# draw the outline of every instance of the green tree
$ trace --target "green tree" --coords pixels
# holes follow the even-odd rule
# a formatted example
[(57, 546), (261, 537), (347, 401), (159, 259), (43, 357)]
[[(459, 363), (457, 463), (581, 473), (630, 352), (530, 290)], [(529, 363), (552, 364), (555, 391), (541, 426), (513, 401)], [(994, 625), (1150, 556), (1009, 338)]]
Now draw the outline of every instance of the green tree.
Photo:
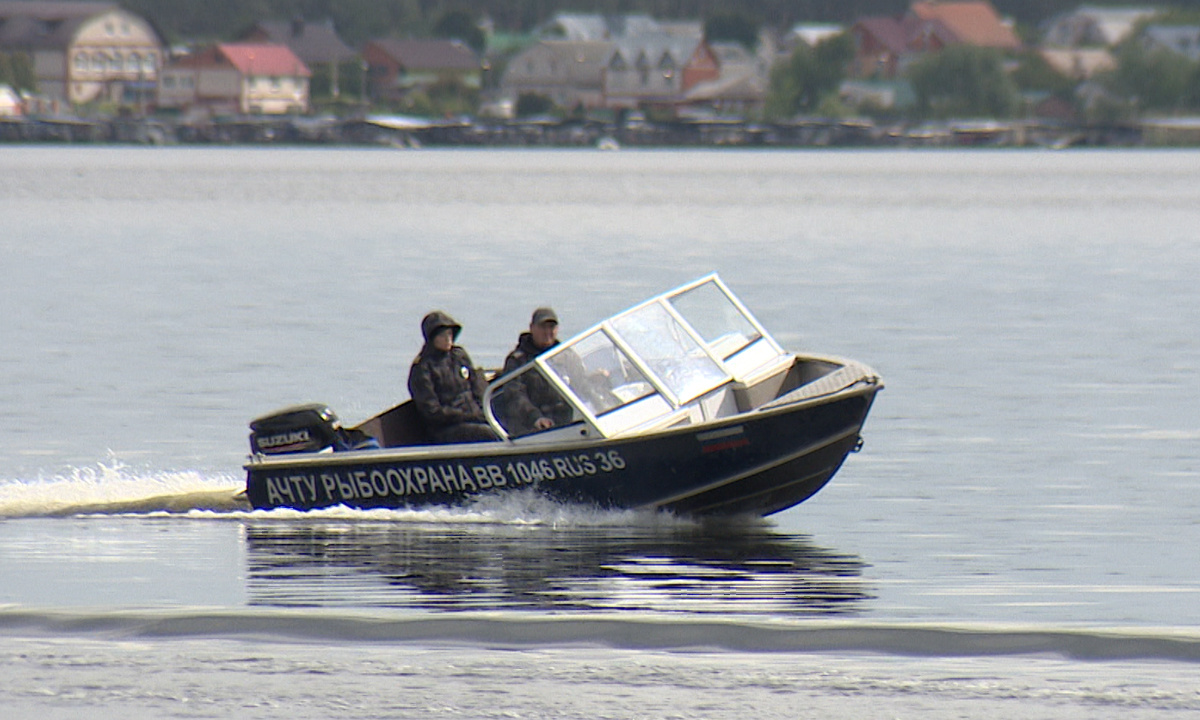
[(466, 87), (455, 81), (444, 80), (436, 83), (429, 87), (427, 91), (429, 97), (439, 115), (450, 117), (472, 113), (477, 108), (479, 100), (478, 91)]
[(328, 0), (312, 11), (314, 17), (328, 16), (332, 18), (340, 36), (352, 47), (360, 47), (369, 40), (386, 37), (414, 37), (422, 35), (429, 26), (427, 16), (421, 10), (422, 1), (416, 0)]
[(786, 62), (779, 64), (772, 70), (765, 114), (772, 118), (787, 118), (799, 113), (812, 112), (818, 108), (827, 96), (836, 92), (845, 76), (846, 70), (854, 55), (853, 41), (848, 34), (843, 33), (820, 42), (814, 47), (801, 43)]
[(1117, 68), (1100, 78), (1102, 85), (1110, 92), (1133, 103), (1140, 110), (1178, 110), (1189, 105), (1190, 86), (1198, 65), (1181, 54), (1162, 48), (1148, 50), (1137, 40), (1124, 43), (1117, 53)]
[(1200, 63), (1197, 63), (1190, 74), (1187, 83), (1185, 90), (1185, 102), (1189, 108), (1200, 108)]
[(476, 53), (482, 53), (486, 46), (486, 38), (475, 19), (465, 11), (453, 10), (443, 14), (435, 24), (433, 28), (433, 36), (459, 40), (471, 47)]
[(37, 85), (31, 58), (27, 53), (21, 52), (6, 53), (0, 52), (0, 84), (7, 84), (18, 90), (23, 90), (33, 92), (37, 91)]
[(33, 59), (28, 53), (20, 52), (13, 55), (12, 63), (15, 83), (17, 87), (33, 92), (37, 91), (38, 87)]
[[(231, 39), (253, 22), (266, 19), (288, 19), (300, 15), (313, 20), (331, 16), (345, 40), (354, 47), (379, 37), (417, 37), (428, 34), (438, 18), (449, 11), (460, 10), (479, 18), (486, 13), (499, 29), (505, 32), (526, 32), (559, 12), (644, 13), (664, 20), (707, 18), (739, 8), (781, 30), (802, 21), (838, 22), (849, 25), (859, 17), (877, 15), (900, 16), (908, 9), (912, 0), (757, 0), (735, 4), (727, 0), (509, 0), (500, 3), (495, 0), (204, 0), (121, 0), (120, 6), (152, 20), (168, 42)], [(1079, 6), (1081, 0), (993, 0), (1000, 14), (1015, 18), (1020, 27), (1036, 28), (1042, 21)], [(1152, 3), (1106, 0), (1101, 5), (1144, 4), (1194, 10), (1200, 8), (1200, 0), (1161, 0)]]
[(1177, 8), (1166, 9), (1154, 15), (1151, 19), (1142, 21), (1139, 25), (1144, 26), (1148, 24), (1161, 25), (1191, 25), (1200, 24), (1200, 11), (1195, 9)]
[(737, 42), (752, 51), (758, 44), (759, 23), (744, 14), (738, 13), (720, 13), (712, 16), (704, 22), (704, 35), (706, 40), (710, 42)]
[(1016, 84), (1005, 71), (1002, 54), (993, 49), (964, 45), (954, 45), (919, 59), (909, 70), (908, 74), (917, 98), (918, 110), (926, 115), (940, 118), (957, 117), (991, 117), (1004, 118), (1013, 116), (1021, 106)]
[(1027, 91), (1041, 91), (1063, 96), (1069, 95), (1076, 85), (1076, 81), (1062, 74), (1055, 69), (1038, 53), (1034, 51), (1028, 51), (1020, 56), (1016, 70), (1012, 74), (1013, 81), (1020, 90)]

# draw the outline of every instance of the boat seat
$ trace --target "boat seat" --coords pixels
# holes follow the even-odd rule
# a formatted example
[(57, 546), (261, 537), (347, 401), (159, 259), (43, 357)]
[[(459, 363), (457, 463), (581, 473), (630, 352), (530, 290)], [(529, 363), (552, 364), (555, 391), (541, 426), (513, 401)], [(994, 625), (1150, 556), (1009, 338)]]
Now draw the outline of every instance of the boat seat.
[(752, 374), (739, 381), (732, 382), (730, 386), (739, 412), (748, 412), (777, 397), (795, 361), (793, 355), (780, 355), (778, 361), (760, 367)]
[(433, 439), (426, 430), (424, 423), (416, 411), (416, 406), (409, 400), (389, 410), (366, 421), (355, 428), (364, 432), (374, 438), (381, 447), (403, 447), (435, 444)]
[(727, 417), (738, 414), (739, 410), (732, 388), (733, 382), (727, 382), (694, 401), (701, 411), (703, 420), (709, 420)]

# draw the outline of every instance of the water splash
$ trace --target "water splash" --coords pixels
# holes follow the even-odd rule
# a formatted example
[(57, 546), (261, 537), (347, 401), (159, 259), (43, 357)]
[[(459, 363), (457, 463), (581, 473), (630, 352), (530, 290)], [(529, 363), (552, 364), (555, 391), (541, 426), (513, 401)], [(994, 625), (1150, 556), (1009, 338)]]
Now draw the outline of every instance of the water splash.
[(205, 474), (195, 471), (134, 470), (114, 458), (92, 466), (76, 468), (60, 475), (29, 480), (0, 480), (0, 519), (102, 515), (164, 516), (178, 515), (199, 519), (299, 522), (363, 522), (451, 525), (489, 525), (586, 528), (623, 527), (659, 528), (684, 527), (697, 521), (659, 512), (623, 510), (608, 510), (563, 504), (531, 490), (482, 495), (470, 503), (452, 507), (355, 509), (343, 506), (304, 511), (288, 509), (253, 510), (243, 497), (242, 477), (229, 474)]
[[(266, 510), (236, 509), (226, 513), (199, 509), (187, 514), (192, 517), (234, 518), (258, 522), (305, 523), (319, 525), (331, 523), (431, 525), (442, 527), (472, 527), (489, 526), (553, 528), (636, 528), (647, 529), (686, 528), (697, 524), (699, 520), (648, 510), (609, 510), (586, 506), (566, 504), (547, 497), (530, 488), (517, 491), (484, 494), (465, 504), (456, 506), (433, 506), (417, 508), (386, 508), (360, 509), (338, 506), (309, 510), (281, 508)], [(747, 518), (743, 524), (754, 527), (763, 523), (760, 518)]]
[(240, 478), (230, 475), (205, 475), (195, 471), (134, 471), (116, 460), (71, 470), (65, 474), (28, 480), (0, 480), (0, 519), (39, 517), (56, 517), (95, 514), (185, 513), (194, 511), (229, 512), (250, 507), (238, 495), (242, 488)]

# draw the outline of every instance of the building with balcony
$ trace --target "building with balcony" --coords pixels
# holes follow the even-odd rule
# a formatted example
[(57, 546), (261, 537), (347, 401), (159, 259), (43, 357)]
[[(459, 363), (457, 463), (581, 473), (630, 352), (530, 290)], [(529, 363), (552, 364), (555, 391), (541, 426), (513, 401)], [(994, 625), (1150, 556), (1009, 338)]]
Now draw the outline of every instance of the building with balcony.
[(25, 52), (31, 57), (39, 94), (75, 105), (99, 102), (133, 105), (144, 104), (153, 101), (163, 54), (161, 36), (148, 21), (119, 7), (116, 3), (98, 2), (0, 2), (0, 52)]

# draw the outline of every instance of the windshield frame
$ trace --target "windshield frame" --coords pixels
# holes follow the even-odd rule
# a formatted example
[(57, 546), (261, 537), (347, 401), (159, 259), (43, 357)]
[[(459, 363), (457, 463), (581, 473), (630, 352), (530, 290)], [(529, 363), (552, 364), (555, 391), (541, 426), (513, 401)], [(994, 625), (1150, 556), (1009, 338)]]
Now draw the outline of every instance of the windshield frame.
[[(572, 406), (575, 419), (568, 426), (584, 422), (601, 435), (608, 437), (631, 429), (645, 418), (645, 413), (629, 413), (628, 426), (605, 420), (612, 414), (641, 403), (651, 417), (668, 416), (728, 383), (741, 380), (731, 366), (739, 355), (758, 343), (766, 343), (756, 352), (772, 360), (789, 355), (720, 279), (713, 273), (639, 303), (589, 328), (543, 352), (526, 365), (494, 381), (485, 398), (485, 410), (492, 425), (510, 440), (514, 438), (499, 422), (493, 410), (493, 395), (522, 373), (537, 372)], [(599, 336), (619, 354), (614, 360), (629, 364), (621, 375), (627, 379), (634, 372), (649, 386), (645, 392), (612, 405), (590, 402), (584, 398), (558, 370), (556, 360)], [(682, 361), (703, 359), (701, 379), (688, 388), (661, 376), (634, 346), (638, 343), (619, 330), (620, 324), (656, 306), (665, 311), (667, 320), (677, 328), (691, 345), (676, 339), (676, 346), (684, 352), (676, 358)], [(696, 329), (685, 314), (671, 301), (710, 283), (757, 335), (724, 357)], [(656, 396), (662, 399), (665, 412), (654, 411), (659, 406), (650, 399)], [(536, 431), (515, 437), (528, 437), (550, 431)], [(730, 327), (741, 336), (743, 327)], [(588, 350), (589, 357), (603, 348)], [(587, 370), (584, 356), (577, 359)], [(619, 388), (609, 386), (610, 392)], [(589, 375), (598, 368), (590, 368)]]

